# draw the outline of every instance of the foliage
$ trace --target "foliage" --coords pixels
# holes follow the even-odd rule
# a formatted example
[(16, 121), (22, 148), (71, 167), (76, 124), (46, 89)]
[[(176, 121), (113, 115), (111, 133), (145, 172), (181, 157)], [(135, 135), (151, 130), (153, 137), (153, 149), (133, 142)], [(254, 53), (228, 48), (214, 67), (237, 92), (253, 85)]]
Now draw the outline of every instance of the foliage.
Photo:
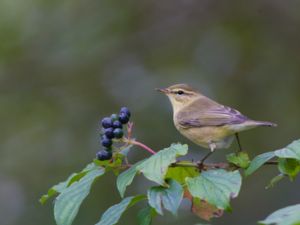
[(250, 164), (250, 160), (248, 154), (245, 152), (239, 152), (237, 155), (233, 153), (228, 155), (227, 156), (227, 161), (239, 167), (244, 169), (248, 168)]
[(177, 182), (173, 180), (168, 180), (168, 188), (160, 186), (150, 188), (148, 191), (148, 195), (149, 205), (156, 210), (158, 214), (163, 215), (162, 205), (166, 210), (167, 210), (171, 212), (173, 215), (177, 215), (177, 211), (180, 205), (183, 198), (183, 189), (181, 185)]
[(251, 175), (253, 173), (261, 167), (265, 163), (271, 159), (275, 156), (274, 152), (266, 152), (268, 153), (264, 153), (255, 157), (250, 164), (250, 166), (246, 169), (245, 174), (247, 176)]
[(166, 185), (164, 178), (167, 173), (169, 165), (176, 162), (176, 157), (181, 156), (187, 154), (188, 149), (187, 145), (174, 144), (167, 148), (162, 150), (156, 154), (149, 158), (139, 165), (138, 165), (136, 169), (142, 173), (143, 173), (146, 178), (157, 183), (161, 185)]
[(138, 171), (137, 170), (137, 166), (138, 166), (144, 161), (141, 161), (132, 166), (127, 170), (120, 174), (117, 178), (117, 187), (119, 191), (122, 198), (123, 198), (126, 190), (126, 187), (131, 184), (134, 178)]
[(78, 212), (81, 204), (90, 192), (91, 186), (95, 179), (104, 174), (104, 169), (100, 168), (96, 168), (91, 170), (81, 179), (73, 184), (68, 188), (64, 189), (56, 199), (54, 207), (54, 213), (55, 219), (57, 224), (66, 225), (70, 225), (73, 221)]
[(128, 197), (122, 200), (120, 203), (113, 206), (108, 209), (102, 216), (100, 220), (96, 225), (113, 225), (117, 223), (123, 213), (129, 208), (145, 198), (145, 196), (141, 195), (140, 196), (130, 197)]
[[(251, 161), (247, 153), (243, 152), (236, 154), (231, 154), (227, 156), (228, 163), (214, 164), (202, 164), (190, 161), (181, 161), (177, 158), (188, 154), (188, 145), (174, 144), (134, 164), (128, 164), (127, 154), (134, 145), (144, 146), (134, 140), (123, 138), (123, 145), (115, 151), (112, 159), (104, 161), (95, 160), (79, 173), (72, 174), (66, 181), (52, 187), (39, 201), (43, 204), (51, 197), (57, 195), (54, 206), (54, 214), (57, 225), (71, 225), (76, 216), (81, 204), (90, 192), (91, 187), (95, 180), (106, 173), (113, 172), (117, 177), (116, 185), (122, 199), (120, 203), (109, 208), (102, 216), (100, 220), (96, 225), (112, 225), (117, 223), (124, 212), (141, 201), (146, 201), (146, 206), (140, 210), (137, 216), (140, 225), (150, 225), (157, 215), (163, 215), (165, 210), (176, 216), (184, 197), (191, 202), (191, 210), (194, 214), (207, 221), (215, 217), (221, 217), (224, 210), (231, 212), (230, 201), (238, 196), (241, 189), (243, 178), (241, 174), (244, 170), (246, 178), (266, 164), (276, 165), (280, 174), (272, 179), (268, 187), (272, 187), (285, 177), (289, 177), (292, 182), (300, 171), (300, 140), (296, 141), (284, 148), (257, 156)], [(300, 224), (300, 206), (296, 205), (278, 211), (259, 223), (265, 225), (271, 224), (286, 225)], [(126, 189), (133, 181), (134, 177), (142, 174), (146, 179), (156, 183), (143, 194), (124, 198)]]
[(264, 220), (259, 222), (262, 225), (274, 225), (272, 224), (279, 225), (299, 225), (300, 223), (300, 204), (298, 204), (296, 205), (287, 207), (279, 210), (273, 213)]
[(226, 171), (222, 169), (214, 170), (206, 171), (202, 172), (198, 177), (192, 178), (187, 178), (186, 180), (188, 189), (192, 196), (200, 199), (204, 200), (209, 203), (220, 209), (230, 210), (230, 204), (229, 206), (230, 199), (238, 196), (241, 187), (242, 179), (239, 171)]

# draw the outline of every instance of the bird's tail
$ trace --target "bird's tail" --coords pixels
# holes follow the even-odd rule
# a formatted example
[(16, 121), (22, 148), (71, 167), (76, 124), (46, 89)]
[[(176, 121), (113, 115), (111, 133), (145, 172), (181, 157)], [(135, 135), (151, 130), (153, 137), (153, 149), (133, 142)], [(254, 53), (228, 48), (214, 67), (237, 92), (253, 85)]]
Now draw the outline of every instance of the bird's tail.
[(256, 125), (261, 126), (273, 127), (277, 127), (278, 125), (274, 123), (270, 122), (262, 121), (253, 121)]

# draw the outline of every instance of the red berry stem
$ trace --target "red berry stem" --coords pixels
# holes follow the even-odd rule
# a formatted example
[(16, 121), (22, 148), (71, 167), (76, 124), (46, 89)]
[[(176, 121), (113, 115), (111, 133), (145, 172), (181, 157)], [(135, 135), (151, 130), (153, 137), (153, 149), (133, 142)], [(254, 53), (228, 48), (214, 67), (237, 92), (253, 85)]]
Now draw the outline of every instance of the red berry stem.
[(157, 153), (149, 147), (142, 143), (132, 139), (131, 140), (133, 128), (133, 122), (129, 122), (127, 126), (127, 138), (123, 139), (123, 141), (129, 144), (135, 145), (140, 147), (144, 149), (150, 153), (154, 155), (155, 154)]
[(129, 142), (130, 144), (138, 146), (144, 149), (150, 153), (154, 155), (155, 154), (157, 153), (149, 147), (142, 143), (134, 140), (129, 140)]
[(133, 122), (128, 122), (127, 129), (127, 134), (129, 141), (131, 139), (132, 135), (133, 126)]

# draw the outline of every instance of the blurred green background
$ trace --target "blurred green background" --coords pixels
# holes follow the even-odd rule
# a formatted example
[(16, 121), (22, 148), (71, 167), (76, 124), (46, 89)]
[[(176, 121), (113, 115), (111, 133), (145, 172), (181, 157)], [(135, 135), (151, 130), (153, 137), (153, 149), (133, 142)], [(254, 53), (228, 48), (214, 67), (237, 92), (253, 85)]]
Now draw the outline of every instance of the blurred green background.
[[(177, 141), (190, 144), (189, 158), (198, 159), (206, 152), (179, 135), (173, 126), (170, 105), (167, 99), (154, 91), (155, 87), (164, 87), (176, 83), (189, 83), (207, 95), (227, 105), (237, 108), (251, 118), (276, 122), (280, 125), (277, 129), (262, 128), (240, 134), (242, 143), (251, 156), (279, 148), (300, 137), (299, 127), (300, 119), (300, 1), (262, 0), (245, 1), (189, 0), (144, 1), (84, 0), (63, 1), (53, 0), (0, 0), (0, 7), (0, 166), (0, 211), (1, 225), (54, 225), (51, 201), (44, 207), (38, 204), (39, 197), (52, 185), (65, 179), (71, 172), (80, 170), (93, 159), (99, 147), (97, 126), (100, 118), (118, 111), (121, 106), (127, 106), (132, 110), (135, 124), (135, 137), (157, 150)], [(292, 183), (286, 180), (267, 192), (264, 188), (277, 171), (269, 166), (245, 180), (240, 197), (233, 201), (233, 212), (213, 221), (213, 225), (252, 225), (274, 210), (300, 201), (299, 190), (300, 180)], [(79, 225), (95, 224), (107, 207), (120, 201), (115, 185), (115, 179), (111, 174), (96, 182), (90, 197), (84, 203), (74, 224)], [(197, 224), (200, 220), (190, 213), (187, 201), (180, 211), (178, 219), (169, 215), (155, 220), (155, 225), (178, 224)], [(128, 195), (145, 190), (150, 185), (141, 176), (128, 191)], [(135, 217), (136, 207), (122, 218), (121, 224), (137, 224)], [(236, 143), (231, 149), (217, 152), (210, 160), (216, 162), (225, 160), (225, 155), (236, 149)], [(132, 162), (147, 155), (140, 148), (130, 154)]]

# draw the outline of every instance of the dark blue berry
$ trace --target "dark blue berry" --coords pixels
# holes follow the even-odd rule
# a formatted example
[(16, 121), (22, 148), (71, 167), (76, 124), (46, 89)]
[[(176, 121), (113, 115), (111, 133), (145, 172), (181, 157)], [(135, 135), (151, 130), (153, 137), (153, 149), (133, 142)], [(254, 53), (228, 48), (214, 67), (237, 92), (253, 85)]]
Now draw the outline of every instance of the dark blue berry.
[(119, 121), (123, 124), (127, 124), (129, 121), (129, 116), (125, 113), (120, 113), (119, 116)]
[(114, 134), (115, 138), (119, 138), (118, 139), (122, 138), (124, 134), (122, 129), (118, 128), (114, 129)]
[(118, 115), (116, 114), (112, 114), (110, 118), (111, 118), (113, 122), (117, 120), (118, 120)]
[(111, 128), (106, 128), (104, 131), (105, 136), (109, 139), (113, 139), (114, 137), (114, 132), (113, 134), (114, 129), (110, 127)]
[(112, 140), (110, 139), (105, 135), (103, 135), (101, 141), (102, 146), (107, 147), (108, 148), (112, 146)]
[(129, 118), (131, 115), (131, 114), (128, 108), (126, 107), (122, 107), (120, 111), (120, 113), (125, 113)]
[(104, 128), (109, 128), (113, 126), (113, 122), (111, 118), (107, 117), (105, 117), (102, 121), (101, 123)]
[(100, 150), (102, 151), (97, 152), (96, 156), (98, 160), (102, 161), (111, 159), (112, 157), (112, 153), (104, 150)]
[(113, 128), (122, 128), (122, 123), (118, 120), (116, 121), (114, 121), (113, 124)]

